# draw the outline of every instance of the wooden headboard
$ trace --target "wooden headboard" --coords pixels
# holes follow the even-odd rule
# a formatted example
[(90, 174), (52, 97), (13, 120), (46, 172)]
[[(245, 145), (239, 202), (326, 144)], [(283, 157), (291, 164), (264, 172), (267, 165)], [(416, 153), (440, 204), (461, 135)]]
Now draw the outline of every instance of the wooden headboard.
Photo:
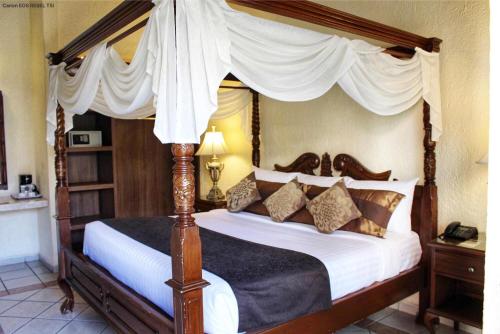
[[(306, 174), (314, 175), (317, 168), (321, 166), (319, 175), (324, 176), (332, 176), (333, 169), (340, 172), (340, 176), (348, 176), (358, 180), (365, 180), (388, 181), (391, 175), (391, 170), (380, 172), (379, 173), (371, 171), (355, 158), (347, 154), (338, 154), (333, 161), (333, 165), (329, 153), (324, 153), (321, 160), (317, 154), (308, 152), (301, 155), (290, 164), (286, 166), (275, 164), (275, 170), (285, 172), (300, 172)], [(424, 186), (417, 185), (415, 189), (412, 210), (412, 230), (421, 235), (422, 244), (427, 241), (427, 235), (432, 232), (432, 227), (425, 227), (426, 223), (422, 222), (421, 215), (422, 206), (424, 204), (422, 200), (424, 191)], [(426, 235), (423, 239), (422, 234)]]

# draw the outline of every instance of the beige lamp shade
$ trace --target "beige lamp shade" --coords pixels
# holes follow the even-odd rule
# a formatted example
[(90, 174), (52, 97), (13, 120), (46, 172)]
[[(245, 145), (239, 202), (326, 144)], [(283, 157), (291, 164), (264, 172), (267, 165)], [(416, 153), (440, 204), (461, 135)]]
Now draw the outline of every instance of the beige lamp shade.
[(205, 133), (205, 136), (201, 146), (195, 155), (202, 156), (210, 156), (224, 154), (228, 151), (224, 140), (223, 133), (215, 131), (215, 126), (213, 126), (211, 131)]

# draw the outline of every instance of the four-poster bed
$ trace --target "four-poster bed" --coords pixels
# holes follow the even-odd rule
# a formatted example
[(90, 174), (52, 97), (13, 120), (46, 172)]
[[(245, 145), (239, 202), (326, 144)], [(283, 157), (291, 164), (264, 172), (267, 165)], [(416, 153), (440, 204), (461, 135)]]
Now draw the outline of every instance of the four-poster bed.
[[(174, 318), (170, 317), (156, 306), (113, 277), (109, 272), (73, 248), (71, 240), (69, 196), (65, 165), (65, 114), (63, 108), (58, 104), (55, 137), (55, 160), (57, 187), (57, 218), (60, 234), (60, 274), (59, 283), (67, 298), (61, 308), (63, 312), (73, 309), (73, 287), (117, 329), (125, 333), (203, 333), (203, 308), (202, 289), (209, 284), (202, 277), (202, 258), (199, 231), (192, 215), (195, 196), (195, 173), (193, 165), (194, 144), (176, 142), (171, 146), (175, 164), (173, 170), (173, 191), (177, 221), (171, 233), (172, 279), (166, 282), (173, 290)], [(420, 292), (420, 318), (428, 305), (427, 275), (428, 259), (427, 243), (437, 234), (437, 187), (435, 183), (436, 158), (430, 105), (424, 101), (423, 113), (424, 129), (424, 162), (425, 184), (416, 187), (412, 209), (412, 230), (418, 233), (423, 251), (422, 259), (418, 265), (395, 276), (333, 301), (330, 309), (302, 316), (276, 326), (247, 331), (251, 333), (328, 333), (342, 328), (400, 300), (416, 292)], [(233, 0), (229, 2), (314, 23), (395, 44), (394, 48), (388, 48), (386, 52), (398, 57), (407, 58), (414, 53), (413, 49), (418, 47), (430, 52), (439, 52), (440, 39), (434, 38), (425, 38), (307, 1), (277, 2), (273, 1)], [(78, 55), (99, 43), (153, 8), (153, 3), (146, 1), (126, 1), (58, 52), (48, 55), (53, 66), (63, 62), (73, 67), (79, 66)], [(391, 172), (373, 173), (351, 156), (343, 154), (334, 157), (333, 167), (343, 175), (360, 180), (388, 180)], [(312, 174), (319, 167), (323, 176), (332, 176), (332, 164), (329, 154), (324, 154), (321, 160), (315, 153), (306, 153), (297, 158), (293, 163), (286, 167), (275, 165), (276, 170)], [(254, 166), (260, 166), (260, 130), (258, 93), (252, 89), (252, 161)], [(143, 26), (144, 21), (115, 38), (114, 42)]]

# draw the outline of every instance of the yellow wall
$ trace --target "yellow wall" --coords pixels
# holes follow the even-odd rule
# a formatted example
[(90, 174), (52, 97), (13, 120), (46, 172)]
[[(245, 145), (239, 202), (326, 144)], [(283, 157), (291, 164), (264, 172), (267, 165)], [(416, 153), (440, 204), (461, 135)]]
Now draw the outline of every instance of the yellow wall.
[[(451, 220), (460, 220), (465, 224), (478, 226), (480, 230), (485, 230), (486, 210), (487, 167), (474, 163), (486, 152), (488, 139), (489, 13), (487, 1), (317, 1), (329, 6), (429, 37), (436, 36), (443, 39), (441, 55), (441, 81), (444, 133), (437, 147), (437, 182), (439, 189), (439, 225), (441, 231)], [(285, 103), (265, 98), (261, 99), (262, 140), (264, 147), (262, 153), (262, 167), (271, 168), (274, 163), (287, 164), (302, 152), (310, 151), (321, 154), (328, 151), (332, 156), (343, 152), (352, 154), (374, 170), (393, 169), (393, 177), (403, 179), (418, 175), (423, 180), (422, 115), (421, 103), (400, 115), (388, 117), (376, 116), (359, 106), (337, 86), (317, 100), (300, 103)], [(226, 190), (230, 183), (243, 177), (249, 168), (241, 168), (241, 161), (234, 167), (228, 162), (222, 176), (222, 189)], [(297, 21), (244, 9), (254, 14), (324, 32), (336, 33), (332, 30)], [(251, 156), (246, 145), (234, 151), (246, 155), (248, 167), (251, 163)], [(226, 127), (223, 121), (218, 123), (221, 129)], [(339, 35), (354, 37), (338, 31)], [(231, 131), (238, 131), (236, 127), (231, 127)]]
[[(40, 188), (43, 195), (48, 198), (48, 174), (46, 152), (46, 146), (44, 142), (45, 124), (45, 66), (42, 33), (42, 11), (38, 9), (1, 8), (0, 13), (0, 45), (2, 46), (0, 54), (0, 88), (3, 92), (6, 139), (7, 168), (9, 188), (0, 192), (0, 196), (8, 196), (18, 191), (18, 174), (32, 174), (35, 182)], [(0, 226), (1, 233), (14, 235), (9, 227), (18, 231), (22, 230), (32, 237), (27, 242), (28, 247), (20, 247), (19, 244), (0, 245), (0, 253), (3, 255), (0, 260), (9, 261), (9, 256), (32, 258), (39, 255), (47, 262), (53, 266), (55, 249), (53, 236), (51, 229), (48, 209), (40, 209), (32, 212), (11, 212), (2, 214), (1, 219), (6, 222)]]

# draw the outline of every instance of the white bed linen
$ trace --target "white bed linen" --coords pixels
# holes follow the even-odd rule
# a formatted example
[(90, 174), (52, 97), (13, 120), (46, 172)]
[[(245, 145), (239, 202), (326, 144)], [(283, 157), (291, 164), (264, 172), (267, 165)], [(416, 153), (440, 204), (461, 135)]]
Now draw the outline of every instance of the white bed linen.
[[(337, 231), (332, 234), (322, 234), (317, 232), (314, 226), (295, 223), (274, 223), (269, 218), (249, 213), (230, 213), (224, 209), (196, 214), (197, 223), (205, 228), (250, 241), (305, 253), (314, 256), (323, 262), (329, 274), (332, 295), (332, 299), (337, 299), (374, 283), (394, 276), (418, 263), (421, 253), (418, 235), (414, 233), (408, 234), (387, 233), (385, 239), (344, 231)], [(169, 314), (173, 315), (172, 289), (163, 283), (171, 277), (171, 258), (122, 234), (100, 222), (94, 222), (85, 226), (84, 254), (106, 269), (116, 278), (158, 306)], [(203, 292), (205, 332), (210, 333), (236, 333), (238, 328), (238, 308), (235, 296), (229, 284), (218, 276), (204, 270), (203, 278), (211, 283)]]

